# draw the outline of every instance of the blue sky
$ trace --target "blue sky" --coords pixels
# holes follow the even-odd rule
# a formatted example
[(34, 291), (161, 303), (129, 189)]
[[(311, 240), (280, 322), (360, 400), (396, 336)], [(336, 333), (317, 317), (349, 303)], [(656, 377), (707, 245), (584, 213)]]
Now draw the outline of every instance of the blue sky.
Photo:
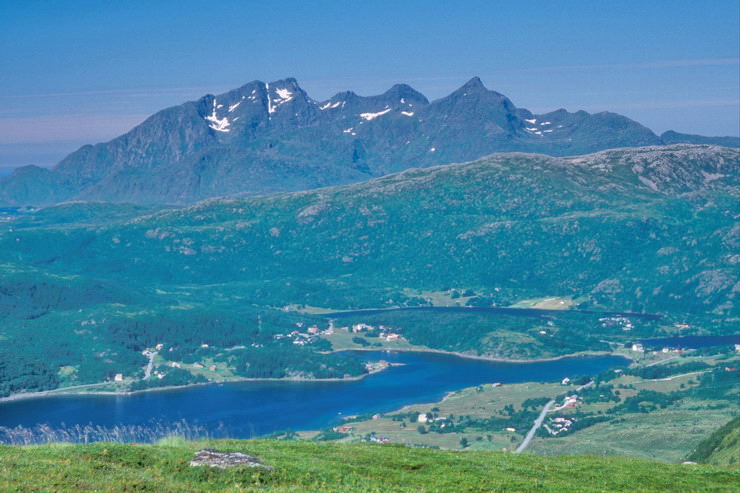
[(487, 86), (508, 96), (518, 106), (537, 112), (563, 108), (593, 112), (610, 110), (632, 117), (659, 133), (669, 129), (707, 135), (740, 135), (740, 4), (739, 0), (667, 1), (413, 1), (194, 1), (4, 1), (0, 2), (0, 168), (28, 164), (51, 165), (82, 144), (106, 141), (124, 132), (157, 110), (211, 93), (219, 93), (256, 79), (267, 81), (293, 76), (314, 99), (324, 99), (347, 88), (364, 95), (380, 93), (396, 82), (406, 82), (432, 99), (446, 95), (477, 74)]

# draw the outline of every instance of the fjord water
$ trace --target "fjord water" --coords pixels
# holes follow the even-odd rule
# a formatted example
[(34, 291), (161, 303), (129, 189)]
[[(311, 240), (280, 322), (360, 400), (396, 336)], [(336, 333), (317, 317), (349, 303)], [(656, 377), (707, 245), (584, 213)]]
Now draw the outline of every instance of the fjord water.
[(640, 341), (644, 345), (649, 348), (661, 348), (666, 347), (671, 348), (694, 349), (716, 346), (733, 345), (740, 344), (740, 334), (735, 334), (731, 335), (709, 336), (679, 336), (662, 338), (644, 339)]
[(434, 353), (371, 351), (347, 351), (348, 355), (371, 361), (384, 360), (400, 365), (358, 381), (336, 382), (245, 382), (198, 386), (129, 395), (59, 395), (5, 402), (0, 405), (0, 426), (9, 427), (23, 426), (29, 428), (42, 423), (54, 427), (92, 424), (107, 427), (118, 425), (145, 425), (153, 420), (162, 423), (184, 420), (210, 430), (225, 429), (228, 436), (236, 438), (248, 438), (285, 429), (301, 430), (322, 428), (337, 422), (344, 416), (366, 413), (389, 412), (408, 404), (438, 401), (448, 392), (485, 383), (551, 382), (578, 375), (594, 375), (611, 367), (627, 364), (627, 359), (615, 356), (579, 357), (550, 361), (519, 363), (492, 362)]

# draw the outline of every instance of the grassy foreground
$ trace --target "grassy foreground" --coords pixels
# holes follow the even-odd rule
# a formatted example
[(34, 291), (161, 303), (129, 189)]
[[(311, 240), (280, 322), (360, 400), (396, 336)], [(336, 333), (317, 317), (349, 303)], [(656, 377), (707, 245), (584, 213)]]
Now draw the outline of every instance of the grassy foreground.
[[(410, 448), (398, 445), (350, 444), (269, 441), (265, 440), (241, 441), (234, 440), (189, 442), (173, 439), (157, 445), (136, 445), (109, 443), (86, 445), (55, 444), (25, 447), (0, 446), (0, 491), (104, 491), (109, 492), (144, 491), (162, 492), (241, 491), (379, 491), (569, 491), (731, 491), (740, 481), (740, 471), (704, 465), (671, 465), (629, 458), (575, 457), (540, 457), (492, 452), (460, 452)], [(243, 468), (226, 470), (188, 466), (195, 450), (210, 448), (225, 451), (241, 451), (258, 457), (276, 468), (272, 473)]]

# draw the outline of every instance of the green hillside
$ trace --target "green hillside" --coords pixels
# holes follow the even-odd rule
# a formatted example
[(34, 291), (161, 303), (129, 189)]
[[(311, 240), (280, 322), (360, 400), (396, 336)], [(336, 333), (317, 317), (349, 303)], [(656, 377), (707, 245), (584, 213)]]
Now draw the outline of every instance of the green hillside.
[[(588, 156), (560, 158), (529, 154), (498, 154), (472, 163), (411, 170), (355, 185), (250, 198), (208, 200), (186, 208), (157, 211), (135, 206), (84, 203), (68, 204), (24, 214), (0, 228), (0, 335), (6, 341), (0, 394), (105, 381), (119, 374), (140, 381), (147, 361), (141, 352), (163, 343), (157, 366), (215, 364), (219, 378), (340, 378), (365, 374), (363, 366), (322, 353), (333, 349), (329, 339), (309, 336), (305, 328), (328, 329), (328, 319), (316, 316), (316, 310), (403, 307), (453, 303), (475, 306), (510, 306), (527, 300), (554, 299), (577, 309), (658, 314), (660, 320), (632, 319), (615, 323), (599, 321), (603, 314), (564, 310), (525, 317), (507, 315), (394, 313), (352, 320), (392, 327), (413, 345), (501, 358), (524, 359), (609, 350), (644, 337), (675, 334), (680, 322), (682, 334), (726, 334), (735, 331), (738, 314), (733, 297), (737, 279), (738, 150), (717, 147), (680, 145), (606, 151)], [(146, 386), (188, 381), (190, 377), (172, 369), (165, 380), (137, 384)], [(305, 346), (283, 337), (303, 326)]]
[[(347, 445), (303, 442), (249, 441), (189, 442), (170, 440), (160, 445), (131, 445), (108, 443), (89, 445), (71, 445), (57, 444), (27, 447), (0, 447), (0, 489), (4, 491), (47, 491), (64, 492), (97, 491), (238, 492), (242, 491), (281, 492), (310, 491), (397, 492), (532, 491), (594, 492), (641, 491), (730, 491), (740, 480), (740, 472), (711, 466), (670, 465), (635, 459), (583, 457), (542, 458), (533, 456), (486, 452), (457, 452), (410, 448), (402, 446), (362, 444)], [(274, 472), (263, 472), (248, 468), (223, 469), (188, 466), (195, 452), (203, 447), (224, 451), (240, 451), (257, 457), (275, 468)]]
[(470, 288), (493, 303), (510, 304), (522, 299), (558, 295), (580, 299), (586, 307), (635, 312), (727, 315), (735, 312), (730, 295), (736, 280), (732, 251), (739, 244), (735, 227), (738, 152), (730, 149), (681, 146), (611, 151), (569, 160), (522, 154), (499, 155), (476, 162), (401, 173), (357, 185), (239, 200), (213, 200), (104, 227), (27, 228), (0, 234), (0, 261), (43, 266), (51, 271), (114, 279), (136, 286), (189, 285), (221, 285), (224, 296), (239, 296), (261, 305), (303, 304), (331, 308), (378, 307), (403, 304), (410, 298), (404, 289), (437, 291), (446, 287)]
[(687, 460), (701, 463), (718, 465), (733, 466), (737, 467), (740, 463), (740, 416), (733, 419), (721, 427), (711, 435), (697, 445), (693, 452), (688, 456)]

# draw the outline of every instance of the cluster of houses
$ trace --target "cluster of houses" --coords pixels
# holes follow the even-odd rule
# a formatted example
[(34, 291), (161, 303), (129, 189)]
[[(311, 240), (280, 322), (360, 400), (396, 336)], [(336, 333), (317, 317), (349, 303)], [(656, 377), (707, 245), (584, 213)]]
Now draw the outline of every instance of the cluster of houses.
[[(302, 332), (298, 330), (294, 330), (287, 334), (275, 334), (272, 339), (279, 340), (285, 338), (290, 338), (293, 340), (293, 344), (301, 346), (313, 343), (318, 341), (318, 336), (323, 335), (330, 335), (334, 333), (333, 325), (322, 331), (317, 325), (306, 328), (306, 332)], [(303, 323), (296, 323), (299, 329), (303, 327)]]
[[(202, 363), (197, 361), (191, 366), (195, 369), (202, 369), (206, 366)], [(169, 366), (173, 368), (181, 368), (181, 364), (177, 362), (170, 362)], [(211, 371), (215, 371), (217, 370), (217, 366), (215, 364), (211, 364), (208, 369)], [(157, 374), (156, 370), (154, 373)]]
[[(389, 443), (392, 441), (386, 437), (382, 436), (377, 436), (373, 434), (368, 434), (362, 441), (366, 441), (377, 443)], [(353, 429), (353, 427), (347, 425), (343, 425), (332, 428), (334, 432), (345, 434), (350, 433)]]
[(550, 435), (554, 436), (562, 432), (568, 431), (570, 427), (577, 419), (570, 417), (559, 416), (552, 419), (550, 423), (543, 425)]
[[(309, 327), (302, 331), (304, 323), (299, 322), (295, 325), (299, 328), (286, 334), (274, 334), (273, 339), (278, 340), (290, 337), (295, 345), (303, 346), (318, 341), (319, 336), (328, 336), (335, 333), (335, 328), (331, 321), (327, 329), (321, 329), (315, 325)], [(377, 328), (380, 332), (379, 337), (388, 342), (397, 341), (403, 338), (401, 335), (392, 331), (388, 328), (382, 325)], [(376, 330), (376, 327), (363, 323), (355, 324), (350, 327), (339, 327), (336, 330), (345, 330), (351, 333), (358, 333)]]
[(367, 441), (377, 443), (389, 443), (392, 441), (386, 437), (382, 436), (380, 436), (370, 435), (367, 439)]
[(599, 323), (600, 321), (603, 327), (612, 327), (610, 326), (621, 327), (625, 331), (631, 331), (634, 327), (633, 323), (627, 318), (623, 316), (611, 316), (609, 317), (605, 317), (599, 318)]
[(417, 423), (426, 423), (443, 422), (440, 424), (440, 428), (445, 428), (450, 421), (449, 417), (442, 416), (434, 417), (425, 413), (420, 413), (417, 418)]
[[(651, 351), (655, 355), (661, 353), (665, 354), (672, 353), (681, 353), (683, 349), (677, 348), (671, 348), (665, 347), (658, 351)], [(644, 345), (640, 343), (634, 343), (631, 347), (631, 351), (637, 352), (644, 353), (645, 349)]]
[(567, 408), (574, 408), (577, 406), (579, 397), (576, 395), (569, 395), (571, 396), (566, 396), (563, 402), (564, 403), (553, 410), (558, 411)]
[[(399, 334), (391, 331), (390, 328), (381, 325), (377, 328), (380, 332), (379, 337), (384, 340), (389, 342), (397, 341), (403, 337)], [(352, 325), (351, 330), (352, 333), (359, 333), (365, 331), (371, 331), (376, 329), (374, 326), (362, 323)]]
[[(372, 434), (368, 436), (362, 441), (367, 441), (377, 443), (388, 443), (392, 441), (386, 437), (382, 436), (379, 437)], [(353, 426), (343, 425), (332, 428), (333, 431), (338, 433), (347, 434), (353, 430)]]

